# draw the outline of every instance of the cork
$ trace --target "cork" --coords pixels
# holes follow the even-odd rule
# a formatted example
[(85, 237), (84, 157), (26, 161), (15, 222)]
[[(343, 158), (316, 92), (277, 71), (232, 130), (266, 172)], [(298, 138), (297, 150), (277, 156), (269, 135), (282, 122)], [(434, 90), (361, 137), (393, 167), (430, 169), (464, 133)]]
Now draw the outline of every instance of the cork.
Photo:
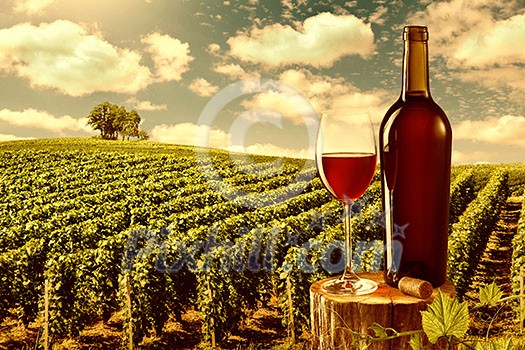
[(431, 296), (433, 292), (433, 288), (430, 282), (424, 280), (408, 277), (403, 277), (399, 282), (398, 286), (399, 290), (405, 294), (419, 298), (423, 299), (427, 299)]

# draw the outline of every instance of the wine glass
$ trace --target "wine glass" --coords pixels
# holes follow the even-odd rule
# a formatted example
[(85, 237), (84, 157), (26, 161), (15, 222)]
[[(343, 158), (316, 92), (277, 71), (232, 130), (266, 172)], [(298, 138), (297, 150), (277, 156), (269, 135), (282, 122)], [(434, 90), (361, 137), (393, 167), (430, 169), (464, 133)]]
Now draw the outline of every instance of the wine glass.
[(333, 109), (322, 112), (316, 143), (316, 163), (322, 182), (332, 195), (343, 204), (344, 211), (345, 249), (346, 257), (343, 275), (328, 280), (322, 287), (323, 291), (329, 294), (342, 295), (362, 295), (374, 292), (378, 286), (376, 282), (358, 277), (353, 271), (352, 266), (351, 219), (351, 211), (354, 201), (362, 195), (370, 184), (376, 168), (377, 153), (373, 127), (369, 113), (365, 111), (350, 109)]

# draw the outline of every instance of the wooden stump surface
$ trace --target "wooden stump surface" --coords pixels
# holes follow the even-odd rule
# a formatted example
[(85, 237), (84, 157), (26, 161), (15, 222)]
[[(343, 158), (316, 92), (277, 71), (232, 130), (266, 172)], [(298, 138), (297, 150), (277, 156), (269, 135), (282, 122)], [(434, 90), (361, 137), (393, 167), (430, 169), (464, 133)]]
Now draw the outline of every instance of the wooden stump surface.
[[(434, 288), (432, 296), (427, 299), (421, 299), (404, 294), (400, 291), (385, 284), (382, 271), (372, 273), (362, 273), (357, 275), (376, 281), (379, 285), (378, 290), (371, 294), (359, 296), (335, 296), (324, 293), (321, 288), (322, 283), (327, 280), (318, 281), (311, 286), (310, 291), (311, 324), (313, 336), (312, 350), (338, 349), (352, 349), (352, 336), (350, 330), (361, 333), (375, 334), (368, 328), (374, 323), (402, 332), (422, 329), (420, 311), (426, 310), (438, 292), (438, 288)], [(410, 337), (406, 336), (387, 341), (374, 342), (369, 349), (393, 349), (397, 350), (410, 349), (409, 343)], [(439, 287), (442, 293), (451, 297), (455, 296), (455, 287), (450, 281), (446, 281), (443, 285)]]

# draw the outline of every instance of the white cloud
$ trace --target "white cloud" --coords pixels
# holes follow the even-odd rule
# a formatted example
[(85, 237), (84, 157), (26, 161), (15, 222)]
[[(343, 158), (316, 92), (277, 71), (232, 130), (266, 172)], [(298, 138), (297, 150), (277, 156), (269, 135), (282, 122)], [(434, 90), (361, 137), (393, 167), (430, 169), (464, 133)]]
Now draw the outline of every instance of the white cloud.
[(390, 94), (383, 90), (373, 90), (369, 91), (355, 91), (340, 95), (333, 98), (332, 106), (336, 108), (352, 108), (368, 110), (369, 113), (373, 122), (378, 123), (382, 120), (386, 112), (393, 102)]
[[(477, 29), (492, 21), (492, 17), (490, 9), (486, 6), (488, 1), (484, 0), (478, 1), (453, 0), (449, 1), (434, 2), (425, 7), (424, 11), (417, 12), (409, 15), (407, 21), (414, 23), (423, 23), (429, 27), (429, 39), (433, 52), (445, 55), (450, 55), (450, 52), (454, 52), (457, 46), (456, 44), (459, 38), (469, 31)], [(446, 45), (454, 44), (447, 54)]]
[(60, 133), (67, 131), (82, 131), (92, 133), (93, 129), (87, 125), (87, 118), (74, 118), (68, 115), (57, 117), (45, 111), (41, 111), (30, 108), (22, 111), (14, 111), (7, 109), (0, 110), (0, 120), (4, 121), (12, 125), (22, 127), (40, 129)]
[(384, 15), (388, 13), (388, 8), (384, 6), (380, 5), (382, 6), (378, 6), (376, 10), (369, 17), (370, 24), (371, 23), (373, 23), (378, 25), (382, 25), (386, 22), (385, 21)]
[(16, 136), (11, 134), (0, 134), (0, 142), (5, 141), (9, 141), (26, 140), (32, 139), (34, 138), (29, 138)]
[(315, 155), (315, 151), (312, 149), (299, 149), (283, 147), (278, 146), (274, 144), (266, 143), (262, 144), (258, 143), (246, 146), (239, 146), (237, 145), (228, 147), (228, 150), (232, 152), (237, 152), (249, 154), (253, 154), (274, 156), (279, 158), (286, 157), (298, 158), (307, 159), (313, 159)]
[(281, 92), (263, 92), (255, 95), (253, 98), (243, 101), (242, 104), (246, 109), (255, 111), (259, 113), (249, 113), (249, 111), (242, 114), (243, 118), (253, 121), (256, 121), (261, 115), (262, 112), (267, 119), (268, 117), (277, 119), (284, 118), (292, 122), (297, 125), (302, 125), (304, 124), (311, 125), (316, 122), (310, 119), (307, 113), (308, 113), (310, 107), (303, 104), (309, 102), (302, 100), (296, 96)]
[(28, 79), (33, 86), (53, 88), (65, 94), (79, 96), (97, 91), (127, 93), (135, 92), (148, 85), (150, 81), (150, 73), (148, 68), (140, 64), (141, 55), (136, 52), (112, 46), (97, 34), (90, 34), (81, 26), (72, 22), (64, 20), (58, 20), (51, 23), (43, 23), (37, 26), (26, 23), (0, 30), (0, 69)]
[(453, 126), (453, 135), (456, 140), (467, 140), (489, 144), (502, 145), (511, 145), (525, 148), (525, 116), (517, 116), (507, 115), (497, 118), (490, 118), (482, 120), (465, 120), (460, 122)]
[(230, 64), (219, 64), (215, 66), (214, 66), (213, 70), (218, 73), (223, 74), (233, 79), (246, 79), (252, 77), (257, 77), (260, 75), (259, 73), (249, 74), (238, 64), (232, 63), (228, 63)]
[(482, 84), (489, 87), (505, 85), (514, 89), (525, 90), (525, 84), (515, 76), (525, 76), (525, 52), (523, 48), (523, 39), (525, 35), (525, 16), (517, 1), (503, 1), (481, 0), (474, 1), (464, 0), (452, 0), (430, 3), (425, 10), (409, 15), (408, 21), (419, 23), (425, 23), (429, 28), (430, 35), (429, 43), (433, 55), (441, 55), (450, 67), (458, 70), (456, 77), (464, 81), (475, 81), (476, 77), (480, 77)]
[(188, 87), (191, 91), (198, 95), (203, 97), (207, 97), (211, 96), (216, 93), (219, 89), (218, 86), (216, 86), (208, 82), (206, 79), (200, 77), (195, 79), (194, 79), (190, 85)]
[[(464, 71), (455, 72), (454, 75), (463, 81), (495, 88), (505, 86), (507, 86), (513, 89), (525, 91), (525, 68), (517, 66), (509, 66), (505, 67), (497, 66), (483, 69), (472, 69)], [(521, 95), (521, 96), (523, 100), (523, 95)]]
[(221, 47), (220, 45), (215, 43), (210, 43), (207, 48), (209, 53), (213, 54), (217, 54), (220, 51)]
[(189, 64), (194, 58), (190, 55), (189, 44), (187, 43), (183, 43), (178, 39), (155, 32), (143, 37), (141, 41), (147, 45), (145, 51), (149, 52), (151, 55), (156, 68), (156, 81), (166, 81), (175, 80), (177, 81), (182, 79), (182, 74), (189, 70)]
[[(191, 123), (179, 123), (181, 124), (169, 125), (164, 124), (155, 126), (150, 133), (149, 132), (151, 140), (161, 142), (177, 144), (201, 146), (205, 147), (220, 148), (227, 149), (229, 142), (229, 134), (223, 131), (203, 125), (198, 125)], [(208, 139), (199, 139), (195, 136), (199, 133), (204, 133), (208, 132)]]
[(155, 104), (150, 101), (144, 101), (139, 100), (134, 97), (125, 101), (126, 104), (131, 105), (134, 109), (138, 110), (149, 111), (157, 111), (166, 110), (168, 109), (166, 104)]
[(41, 11), (52, 4), (56, 0), (14, 0), (14, 10), (17, 12), (25, 13), (29, 15), (35, 14)]
[(194, 59), (189, 53), (189, 45), (167, 35), (152, 33), (142, 38), (146, 52), (150, 53), (155, 66), (155, 75), (148, 67), (141, 64), (142, 56), (141, 52), (115, 46), (105, 40), (99, 32), (91, 31), (76, 23), (66, 20), (57, 20), (51, 23), (43, 23), (37, 26), (27, 23), (19, 24), (9, 28), (0, 29), (0, 70), (28, 79), (32, 86), (56, 89), (62, 93), (73, 96), (80, 96), (98, 92), (135, 93), (153, 83), (181, 79), (181, 75), (189, 69), (188, 64)]
[(381, 90), (361, 91), (341, 78), (336, 78), (325, 75), (316, 75), (305, 69), (291, 69), (283, 72), (279, 77), (279, 81), (288, 86), (302, 96), (304, 100), (290, 97), (293, 95), (271, 90), (257, 94), (253, 97), (242, 102), (243, 107), (247, 109), (269, 109), (277, 112), (276, 116), (283, 117), (299, 125), (304, 124), (304, 116), (309, 109), (309, 106), (303, 106), (305, 100), (319, 113), (326, 109), (332, 108), (349, 107), (367, 109), (370, 113), (373, 121), (378, 122), (383, 118), (385, 112), (392, 102), (387, 93)]
[(453, 150), (452, 155), (452, 164), (484, 164), (491, 163), (490, 159), (494, 158), (494, 154), (482, 151), (466, 152), (455, 150)]
[[(198, 125), (191, 123), (179, 123), (181, 124), (169, 125), (164, 124), (155, 126), (150, 133), (150, 139), (154, 141), (176, 144), (218, 148), (230, 151), (251, 154), (269, 155), (281, 157), (308, 158), (313, 158), (314, 154), (314, 149), (299, 149), (283, 147), (268, 143), (263, 144), (259, 143), (248, 145), (232, 145), (230, 136), (227, 132), (214, 128), (203, 125)], [(202, 135), (208, 133), (208, 139), (197, 139), (197, 135)]]
[(350, 55), (358, 55), (366, 57), (372, 54), (374, 50), (374, 35), (369, 24), (365, 24), (362, 20), (352, 15), (338, 16), (328, 13), (322, 13), (306, 19), (301, 27), (297, 30), (289, 26), (274, 24), (260, 29), (254, 26), (249, 33), (241, 34), (226, 40), (230, 47), (230, 54), (244, 61), (260, 63), (272, 66), (299, 64), (310, 65), (316, 67), (329, 67), (343, 56)]
[(523, 39), (525, 36), (525, 14), (514, 16), (508, 19), (494, 22), (482, 30), (470, 33), (461, 39), (452, 57), (462, 65), (466, 65), (474, 67), (479, 67), (495, 65), (503, 65), (511, 63), (525, 63), (525, 53), (523, 49)]

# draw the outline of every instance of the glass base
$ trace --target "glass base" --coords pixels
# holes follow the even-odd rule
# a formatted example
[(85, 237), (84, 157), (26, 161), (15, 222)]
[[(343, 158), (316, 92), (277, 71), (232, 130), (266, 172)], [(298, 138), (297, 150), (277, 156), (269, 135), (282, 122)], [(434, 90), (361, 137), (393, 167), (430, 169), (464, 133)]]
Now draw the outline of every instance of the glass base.
[(356, 276), (358, 278), (344, 278), (341, 276), (330, 279), (324, 283), (323, 282), (322, 288), (323, 292), (333, 295), (364, 295), (372, 293), (377, 290), (378, 284), (372, 280), (360, 278)]

